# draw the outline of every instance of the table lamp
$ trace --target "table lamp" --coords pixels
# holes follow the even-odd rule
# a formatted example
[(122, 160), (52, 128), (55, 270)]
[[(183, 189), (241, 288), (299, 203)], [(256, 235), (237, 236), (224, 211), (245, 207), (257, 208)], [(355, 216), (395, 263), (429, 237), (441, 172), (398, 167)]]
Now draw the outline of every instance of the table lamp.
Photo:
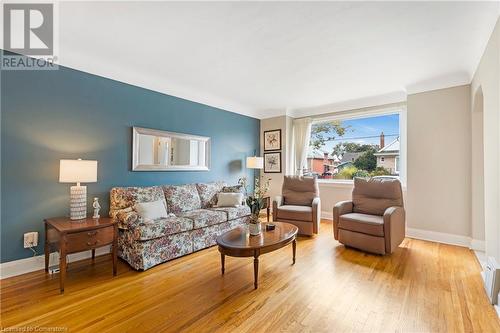
[(84, 160), (80, 159), (76, 160), (68, 160), (64, 159), (60, 161), (59, 183), (76, 183), (76, 186), (71, 186), (70, 191), (70, 220), (77, 220), (86, 218), (87, 210), (87, 186), (81, 186), (80, 183), (86, 183), (97, 182), (97, 161), (93, 160)]
[(263, 163), (264, 165), (263, 157), (260, 157), (255, 156), (251, 157), (247, 157), (246, 160), (246, 167), (250, 169), (254, 169), (254, 183), (255, 181), (255, 169), (263, 169)]

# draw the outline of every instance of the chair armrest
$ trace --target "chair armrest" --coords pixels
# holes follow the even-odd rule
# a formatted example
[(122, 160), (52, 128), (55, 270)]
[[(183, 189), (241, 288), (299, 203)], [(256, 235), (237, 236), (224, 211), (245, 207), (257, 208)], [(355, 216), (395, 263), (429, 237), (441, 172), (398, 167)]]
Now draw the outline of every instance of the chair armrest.
[(283, 197), (281, 196), (277, 196), (273, 199), (272, 206), (272, 211), (273, 221), (277, 221), (277, 217), (278, 207), (282, 206), (283, 204)]
[(341, 201), (337, 203), (336, 203), (334, 207), (333, 208), (333, 228), (334, 238), (338, 240), (338, 225), (341, 214), (342, 215), (354, 212), (353, 211), (353, 202), (351, 201)]
[(386, 209), (383, 216), (384, 224), (385, 250), (388, 255), (393, 252), (405, 238), (405, 210), (403, 207), (395, 206)]
[(317, 234), (319, 231), (320, 222), (321, 218), (321, 202), (320, 197), (315, 197), (312, 202), (313, 225), (313, 233)]

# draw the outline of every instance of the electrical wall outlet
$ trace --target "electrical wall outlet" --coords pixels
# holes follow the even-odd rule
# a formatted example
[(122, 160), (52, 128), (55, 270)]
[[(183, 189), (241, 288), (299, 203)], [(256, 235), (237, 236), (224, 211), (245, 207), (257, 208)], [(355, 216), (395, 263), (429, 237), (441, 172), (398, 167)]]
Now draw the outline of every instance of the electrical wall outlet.
[(37, 246), (38, 244), (38, 232), (29, 232), (24, 234), (24, 248), (28, 248)]

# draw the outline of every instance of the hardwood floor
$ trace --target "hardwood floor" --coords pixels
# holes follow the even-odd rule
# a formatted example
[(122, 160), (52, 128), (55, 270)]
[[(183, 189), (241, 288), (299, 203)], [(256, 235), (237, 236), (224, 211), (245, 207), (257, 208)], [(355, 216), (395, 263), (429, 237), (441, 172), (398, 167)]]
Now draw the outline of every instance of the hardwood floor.
[(346, 248), (334, 240), (329, 222), (323, 220), (319, 235), (313, 238), (299, 238), (297, 246), (297, 263), (292, 266), (292, 246), (261, 256), (259, 289), (253, 290), (253, 258), (226, 258), (226, 274), (222, 276), (220, 270), (220, 255), (215, 247), (160, 265), (145, 272), (135, 272), (125, 262), (119, 261), (117, 278), (112, 276), (109, 256), (97, 257), (94, 266), (87, 262), (69, 263), (65, 294), (60, 296), (58, 275), (50, 276), (41, 271), (7, 279), (1, 281), (1, 327), (61, 327), (69, 331), (104, 332), (164, 332), (176, 331), (209, 332), (220, 331), (253, 332), (268, 331), (347, 332), (500, 332), (500, 323), (483, 290), (479, 265), (471, 251), (465, 248), (411, 239), (406, 239), (400, 248), (391, 256), (377, 256)]

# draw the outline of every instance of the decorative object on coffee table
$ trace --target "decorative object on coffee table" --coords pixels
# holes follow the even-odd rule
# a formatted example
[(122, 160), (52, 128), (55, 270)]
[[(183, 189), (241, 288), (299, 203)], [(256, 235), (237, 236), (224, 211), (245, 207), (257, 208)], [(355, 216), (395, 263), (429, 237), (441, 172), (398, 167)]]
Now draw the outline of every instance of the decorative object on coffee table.
[(217, 237), (218, 249), (221, 255), (221, 273), (225, 274), (225, 256), (240, 257), (254, 257), (254, 288), (258, 289), (258, 275), (259, 257), (260, 255), (274, 251), (292, 243), (293, 257), (293, 264), (295, 264), (296, 250), (296, 239), (298, 228), (292, 224), (276, 222), (274, 230), (268, 231), (263, 231), (259, 236), (251, 237), (247, 236), (248, 230), (241, 226), (231, 230)]
[(91, 250), (93, 260), (95, 257), (95, 249), (101, 247), (108, 245), (112, 245), (112, 254), (113, 274), (115, 277), (117, 270), (117, 239), (118, 233), (117, 224), (110, 218), (103, 217), (98, 219), (88, 218), (75, 222), (66, 217), (44, 219), (45, 225), (45, 271), (48, 272), (50, 252), (59, 251), (60, 285), (60, 292), (63, 294), (66, 275), (67, 259), (68, 254)]
[(76, 183), (76, 186), (71, 186), (70, 191), (70, 219), (73, 220), (85, 219), (87, 212), (87, 190), (86, 186), (81, 186), (80, 183), (88, 183), (97, 182), (97, 161), (93, 160), (84, 160), (80, 159), (76, 160), (71, 160), (61, 159), (60, 163), (59, 182), (64, 183)]
[[(263, 183), (260, 183), (260, 178), (256, 178), (255, 182), (253, 195), (247, 195), (245, 202), (251, 211), (251, 216), (249, 225), (249, 229), (250, 235), (255, 236), (260, 234), (262, 229), (260, 224), (259, 215), (265, 204), (268, 203), (265, 196), (269, 188), (269, 183), (270, 179), (266, 179)], [(248, 193), (248, 186), (247, 182), (246, 177), (242, 177), (244, 178), (240, 178), (239, 183), (241, 185), (246, 189), (246, 193)]]
[(274, 150), (281, 150), (281, 129), (278, 129), (274, 130), (264, 131), (264, 149), (265, 151)]
[(281, 152), (272, 152), (270, 153), (264, 153), (264, 173), (281, 173)]

